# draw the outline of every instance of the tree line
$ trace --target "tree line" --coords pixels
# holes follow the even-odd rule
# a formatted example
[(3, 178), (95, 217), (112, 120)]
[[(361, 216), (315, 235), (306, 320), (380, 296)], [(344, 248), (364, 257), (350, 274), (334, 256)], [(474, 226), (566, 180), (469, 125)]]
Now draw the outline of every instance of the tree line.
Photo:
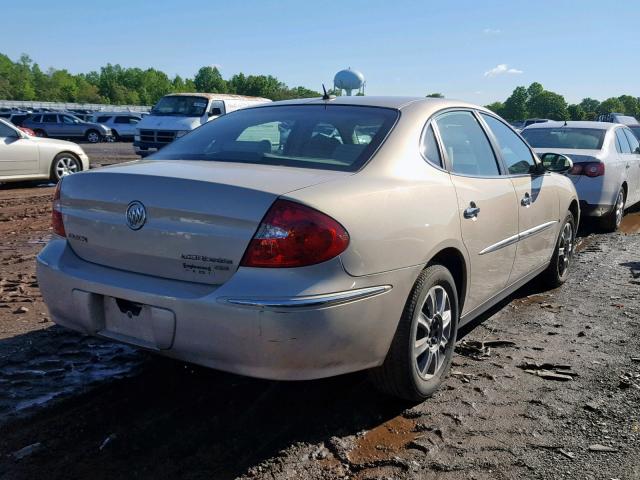
[(255, 96), (278, 100), (320, 96), (319, 92), (302, 87), (289, 87), (272, 75), (246, 75), (239, 73), (225, 80), (216, 67), (210, 66), (201, 67), (193, 78), (183, 78), (178, 75), (172, 78), (162, 71), (155, 69), (126, 68), (119, 65), (108, 64), (99, 70), (87, 73), (73, 74), (64, 69), (59, 70), (53, 68), (43, 71), (29, 56), (24, 54), (15, 62), (5, 55), (0, 54), (0, 99), (16, 100), (63, 102), (145, 105), (154, 105), (160, 97), (170, 93), (190, 92), (228, 93)]
[(522, 120), (529, 118), (545, 118), (553, 120), (595, 120), (598, 115), (615, 112), (640, 118), (640, 98), (629, 95), (624, 95), (609, 98), (601, 102), (595, 99), (587, 97), (577, 104), (568, 104), (562, 95), (545, 89), (540, 83), (534, 82), (529, 87), (519, 86), (515, 88), (510, 96), (503, 102), (496, 102), (485, 106), (504, 118), (511, 121)]

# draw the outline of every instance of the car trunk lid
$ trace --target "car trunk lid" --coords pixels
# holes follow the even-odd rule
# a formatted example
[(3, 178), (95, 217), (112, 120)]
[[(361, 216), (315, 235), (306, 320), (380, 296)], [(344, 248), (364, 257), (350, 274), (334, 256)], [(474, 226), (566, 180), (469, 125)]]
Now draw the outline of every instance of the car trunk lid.
[[(87, 261), (111, 267), (139, 273), (207, 284), (222, 284), (233, 275), (262, 218), (277, 197), (289, 192), (328, 181), (348, 174), (343, 172), (199, 161), (155, 161), (151, 160), (104, 168), (93, 172), (66, 177), (62, 184), (61, 207), (68, 240), (75, 253)], [(141, 225), (128, 226), (127, 209), (134, 202), (143, 206), (146, 217)]]

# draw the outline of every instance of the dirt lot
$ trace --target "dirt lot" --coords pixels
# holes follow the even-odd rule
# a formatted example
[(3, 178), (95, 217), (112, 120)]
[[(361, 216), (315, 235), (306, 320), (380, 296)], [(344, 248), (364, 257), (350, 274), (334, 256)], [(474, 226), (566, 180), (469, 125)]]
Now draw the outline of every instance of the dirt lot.
[[(51, 186), (0, 186), (0, 479), (48, 478), (227, 479), (237, 478), (280, 479), (432, 479), (640, 479), (640, 234), (640, 212), (627, 216), (623, 233), (605, 235), (584, 231), (570, 281), (559, 290), (546, 291), (535, 285), (527, 286), (463, 332), (451, 374), (441, 391), (425, 403), (413, 407), (375, 393), (362, 373), (314, 382), (282, 383), (248, 379), (165, 360), (126, 347), (74, 334), (51, 324), (39, 294), (34, 269), (34, 257), (49, 237)], [(135, 158), (129, 144), (85, 146), (95, 165)]]

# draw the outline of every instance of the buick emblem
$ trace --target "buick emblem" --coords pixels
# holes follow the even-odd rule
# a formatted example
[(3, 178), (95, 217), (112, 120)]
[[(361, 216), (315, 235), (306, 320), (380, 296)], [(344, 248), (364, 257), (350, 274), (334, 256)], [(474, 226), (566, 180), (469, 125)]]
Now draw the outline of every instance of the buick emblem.
[(138, 230), (143, 227), (146, 221), (146, 211), (144, 206), (141, 202), (137, 201), (132, 201), (128, 206), (126, 212), (126, 222), (129, 228), (133, 230)]

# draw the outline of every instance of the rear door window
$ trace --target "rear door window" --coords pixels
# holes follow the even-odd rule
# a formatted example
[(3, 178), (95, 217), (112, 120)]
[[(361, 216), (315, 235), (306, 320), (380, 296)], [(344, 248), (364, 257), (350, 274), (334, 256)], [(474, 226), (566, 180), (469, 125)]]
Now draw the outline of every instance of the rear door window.
[(624, 128), (626, 129), (622, 129), (628, 140), (631, 150), (632, 153), (640, 153), (640, 143), (633, 133), (632, 134), (631, 130)]
[(631, 148), (622, 128), (615, 129), (615, 133), (621, 149), (621, 153), (625, 154), (626, 153), (630, 153), (632, 152)]
[(534, 173), (536, 165), (535, 160), (531, 151), (524, 141), (503, 123), (494, 117), (483, 113), (481, 115), (494, 135), (500, 149), (504, 163), (505, 163), (509, 174), (513, 175)]
[(500, 173), (496, 157), (485, 133), (473, 114), (467, 111), (455, 111), (440, 115), (436, 120), (437, 125), (452, 173), (474, 176), (498, 176)]

